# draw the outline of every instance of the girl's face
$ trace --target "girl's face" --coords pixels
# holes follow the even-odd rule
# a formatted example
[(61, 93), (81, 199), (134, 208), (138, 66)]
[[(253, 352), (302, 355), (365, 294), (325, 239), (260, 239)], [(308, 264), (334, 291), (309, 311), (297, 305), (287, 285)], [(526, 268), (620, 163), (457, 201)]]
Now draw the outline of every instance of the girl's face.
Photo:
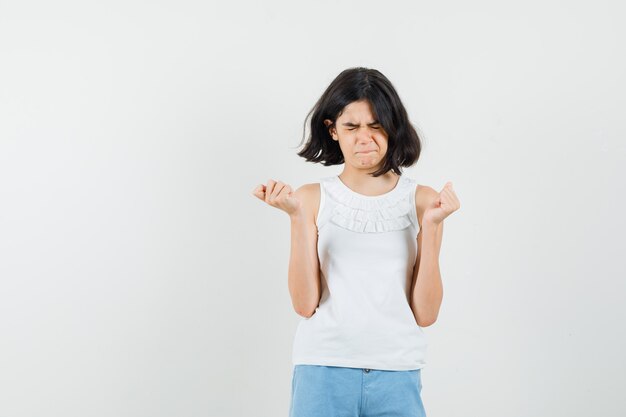
[[(374, 118), (370, 102), (366, 100), (359, 100), (346, 105), (341, 115), (336, 121), (335, 127), (329, 130), (333, 140), (338, 141), (346, 163), (358, 168), (375, 168), (383, 162), (387, 150), (388, 136), (379, 122)], [(327, 119), (323, 122), (328, 126), (332, 124), (331, 120)]]

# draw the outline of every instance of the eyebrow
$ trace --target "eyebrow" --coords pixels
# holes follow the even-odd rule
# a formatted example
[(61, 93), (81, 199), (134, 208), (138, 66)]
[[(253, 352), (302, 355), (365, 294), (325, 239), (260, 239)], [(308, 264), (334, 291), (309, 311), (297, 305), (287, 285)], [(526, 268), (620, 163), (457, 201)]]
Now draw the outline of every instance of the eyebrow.
[[(354, 127), (358, 127), (359, 125), (350, 122), (346, 122), (341, 125), (345, 126)], [(373, 121), (375, 122), (368, 123), (369, 126), (377, 124), (380, 124), (378, 120)]]

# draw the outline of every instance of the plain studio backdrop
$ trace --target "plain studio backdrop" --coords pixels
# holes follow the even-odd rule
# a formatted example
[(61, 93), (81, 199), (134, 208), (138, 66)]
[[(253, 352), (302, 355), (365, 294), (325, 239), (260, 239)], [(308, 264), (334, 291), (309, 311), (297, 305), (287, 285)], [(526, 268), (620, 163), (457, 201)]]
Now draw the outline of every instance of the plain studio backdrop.
[(251, 196), (254, 187), (273, 178), (297, 187), (340, 172), (342, 167), (311, 164), (297, 156), (306, 114), (334, 77), (345, 68), (363, 66), (379, 69), (396, 87), (424, 144), (419, 163), (403, 172), (438, 191), (451, 180), (462, 206), (446, 220), (440, 262), (445, 295), (437, 323), (425, 329), (429, 342), (422, 395), (429, 417), (625, 416), (626, 412), (625, 307), (626, 269), (624, 265), (626, 129), (623, 122), (626, 106), (623, 5), (616, 1), (453, 2), (288, 1), (216, 3), (175, 1), (59, 2), (0, 1), (0, 417), (173, 417), (287, 416), (290, 397), (292, 340), (300, 317), (293, 311), (287, 285), (290, 238), (288, 215)]

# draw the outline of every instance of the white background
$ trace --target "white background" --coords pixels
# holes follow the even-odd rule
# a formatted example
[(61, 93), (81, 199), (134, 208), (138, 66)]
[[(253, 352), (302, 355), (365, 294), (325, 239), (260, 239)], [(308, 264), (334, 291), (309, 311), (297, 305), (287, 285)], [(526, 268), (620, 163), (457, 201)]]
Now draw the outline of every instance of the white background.
[(438, 191), (451, 180), (463, 207), (446, 220), (440, 261), (445, 295), (438, 321), (425, 330), (430, 341), (421, 394), (429, 417), (622, 416), (626, 414), (625, 307), (625, 101), (624, 8), (618, 1), (445, 2), (315, 1), (212, 2), (127, 1), (0, 2), (0, 417), (169, 416), (287, 416), (290, 394), (292, 337), (300, 317), (293, 311), (288, 291), (289, 224), (287, 215), (252, 196), (253, 187), (272, 178), (297, 187), (342, 170), (308, 163), (296, 155), (303, 133), (304, 117), (329, 83), (343, 69), (356, 66), (376, 67), (394, 83), (425, 145), (419, 163), (403, 172)]

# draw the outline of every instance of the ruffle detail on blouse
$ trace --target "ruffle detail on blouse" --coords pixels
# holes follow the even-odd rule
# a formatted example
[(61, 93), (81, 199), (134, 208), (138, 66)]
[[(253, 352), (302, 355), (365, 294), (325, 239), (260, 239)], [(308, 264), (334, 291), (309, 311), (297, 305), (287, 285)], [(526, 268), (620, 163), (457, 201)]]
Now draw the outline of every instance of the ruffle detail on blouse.
[(364, 233), (378, 233), (405, 229), (412, 224), (411, 215), (411, 210), (415, 210), (411, 203), (408, 193), (413, 190), (415, 185), (413, 180), (401, 176), (395, 188), (386, 194), (369, 198), (365, 196), (361, 196), (347, 188), (338, 177), (330, 177), (325, 184), (325, 189), (330, 198), (336, 203), (333, 208), (329, 220), (341, 227), (352, 231)]

